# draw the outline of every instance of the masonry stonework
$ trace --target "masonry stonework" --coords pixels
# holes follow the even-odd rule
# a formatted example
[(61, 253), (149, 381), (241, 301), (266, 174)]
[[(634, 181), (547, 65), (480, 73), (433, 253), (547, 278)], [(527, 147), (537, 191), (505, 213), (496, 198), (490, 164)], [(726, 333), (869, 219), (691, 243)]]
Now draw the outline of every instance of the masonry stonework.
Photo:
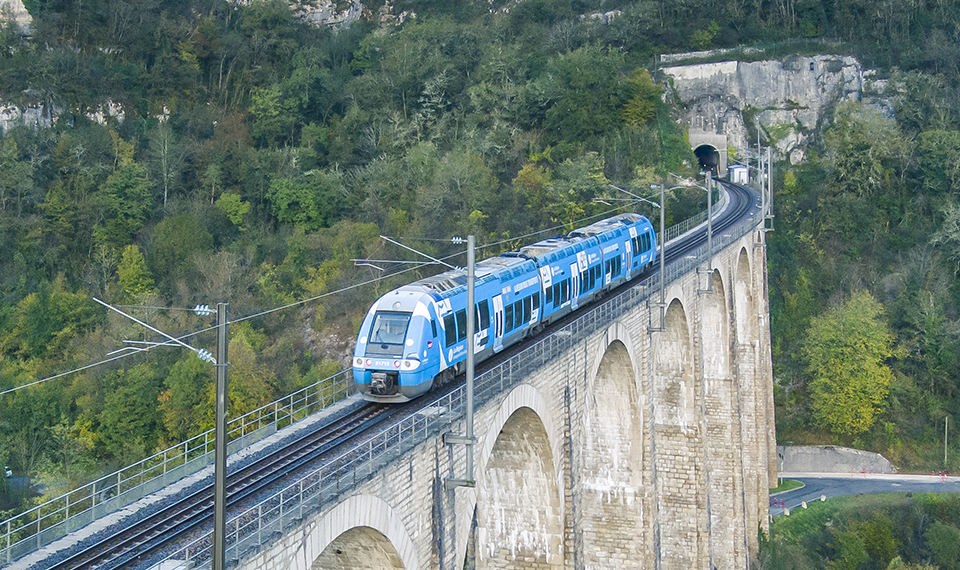
[(767, 489), (777, 467), (768, 465), (775, 456), (764, 234), (754, 231), (713, 256), (709, 271), (691, 272), (669, 283), (663, 324), (654, 291), (649, 300), (636, 303), (617, 317), (605, 317), (622, 298), (611, 296), (592, 318), (599, 325), (572, 341), (560, 355), (476, 409), (475, 488), (445, 489), (445, 478), (463, 478), (464, 445), (446, 445), (440, 437), (425, 441), (390, 462), (336, 504), (323, 505), (267, 548), (242, 556), (239, 567), (246, 570), (333, 568), (478, 569), (530, 568), (592, 570), (623, 568), (720, 570), (746, 569), (757, 549), (757, 527), (767, 528)]

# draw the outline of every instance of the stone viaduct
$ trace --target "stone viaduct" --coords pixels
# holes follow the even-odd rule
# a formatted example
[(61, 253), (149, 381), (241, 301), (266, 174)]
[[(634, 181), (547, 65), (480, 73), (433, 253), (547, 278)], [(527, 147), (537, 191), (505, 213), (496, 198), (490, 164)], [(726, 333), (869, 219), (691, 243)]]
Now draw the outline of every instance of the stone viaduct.
[[(403, 569), (521, 568), (721, 570), (748, 568), (757, 548), (758, 527), (767, 528), (768, 483), (776, 479), (774, 417), (766, 281), (765, 233), (749, 222), (722, 236), (711, 259), (701, 257), (668, 277), (663, 324), (656, 281), (638, 286), (606, 301), (478, 378), (474, 487), (446, 488), (445, 479), (463, 477), (465, 446), (446, 443), (439, 432), (401, 450), (331, 501), (321, 496), (313, 508), (268, 541), (239, 555), (237, 567), (247, 570), (290, 569)], [(449, 429), (463, 434), (462, 416), (456, 415)], [(444, 407), (440, 404), (421, 413), (443, 415)]]

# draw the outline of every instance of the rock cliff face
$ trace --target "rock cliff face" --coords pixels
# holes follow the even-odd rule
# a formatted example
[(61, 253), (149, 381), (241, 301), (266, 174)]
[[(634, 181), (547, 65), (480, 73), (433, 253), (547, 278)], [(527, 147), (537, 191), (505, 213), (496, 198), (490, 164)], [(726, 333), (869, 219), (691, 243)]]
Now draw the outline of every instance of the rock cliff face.
[(749, 149), (748, 131), (745, 122), (758, 122), (766, 145), (773, 141), (778, 152), (795, 163), (803, 160), (803, 150), (828, 105), (845, 100), (860, 100), (866, 83), (869, 88), (871, 71), (865, 73), (857, 59), (844, 56), (821, 55), (810, 57), (793, 57), (780, 61), (740, 62), (734, 61), (662, 68), (686, 110), (684, 119), (690, 129), (727, 134), (728, 144), (741, 152)]
[(24, 6), (22, 0), (0, 0), (0, 19), (5, 20), (12, 20), (17, 22), (23, 30), (29, 31), (32, 22), (32, 18)]
[(348, 25), (353, 21), (360, 18), (364, 15), (365, 5), (359, 0), (344, 0), (338, 1), (326, 0), (291, 1), (291, 5), (302, 20), (315, 25), (341, 26)]

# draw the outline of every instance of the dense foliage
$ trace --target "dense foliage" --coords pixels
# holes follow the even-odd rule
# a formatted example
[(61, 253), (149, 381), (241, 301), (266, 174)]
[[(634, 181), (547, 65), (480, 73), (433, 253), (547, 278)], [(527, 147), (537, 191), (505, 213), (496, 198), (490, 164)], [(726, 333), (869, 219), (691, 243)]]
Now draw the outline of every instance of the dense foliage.
[[(530, 231), (557, 228), (611, 209), (591, 200), (611, 192), (608, 183), (648, 185), (671, 169), (689, 173), (692, 157), (670, 106), (638, 58), (611, 44), (613, 28), (599, 21), (580, 21), (580, 4), (533, 3), (507, 15), (491, 16), (484, 3), (458, 3), (458, 8), (415, 6), (420, 16), (379, 30), (364, 20), (339, 30), (303, 25), (285, 2), (266, 0), (240, 5), (222, 1), (89, 0), (85, 2), (28, 1), (34, 20), (33, 37), (23, 38), (12, 25), (3, 28), (0, 99), (58, 115), (52, 126), (19, 126), (0, 134), (0, 392), (100, 360), (126, 340), (157, 341), (159, 337), (91, 300), (103, 299), (173, 335), (201, 329), (211, 323), (179, 308), (228, 301), (232, 317), (251, 315), (380, 277), (370, 266), (356, 267), (351, 258), (408, 259), (413, 255), (378, 239), (379, 234), (400, 236), (433, 255), (452, 254), (456, 246), (435, 241), (474, 232), (488, 255), (514, 247)], [(212, 427), (213, 369), (185, 350), (166, 348), (122, 359), (0, 396), (0, 461), (19, 475), (37, 477), (50, 496)], [(237, 416), (336, 371), (348, 359), (359, 322), (373, 297), (435, 269), (425, 268), (233, 325), (230, 342), (230, 416)], [(690, 196), (677, 193), (671, 218), (701, 208)], [(0, 511), (25, 506), (22, 489), (3, 492)], [(209, 331), (190, 342), (212, 349)]]
[(816, 569), (857, 570), (957, 570), (960, 566), (960, 498), (955, 494), (921, 494), (897, 493), (882, 495), (862, 495), (811, 503), (808, 509), (795, 508), (789, 516), (780, 516), (772, 523), (769, 539), (761, 534), (760, 551), (755, 567), (761, 570), (808, 570)]
[(943, 465), (943, 422), (953, 426), (960, 415), (960, 328), (957, 323), (960, 292), (957, 280), (957, 197), (960, 190), (960, 173), (956, 165), (960, 140), (955, 79), (894, 70), (889, 80), (896, 121), (867, 106), (853, 103), (838, 105), (808, 164), (782, 170), (777, 213), (777, 229), (770, 242), (771, 313), (778, 394), (778, 437), (783, 443), (838, 443), (881, 452), (901, 469), (926, 471), (944, 468), (955, 472), (960, 465), (955, 442)]

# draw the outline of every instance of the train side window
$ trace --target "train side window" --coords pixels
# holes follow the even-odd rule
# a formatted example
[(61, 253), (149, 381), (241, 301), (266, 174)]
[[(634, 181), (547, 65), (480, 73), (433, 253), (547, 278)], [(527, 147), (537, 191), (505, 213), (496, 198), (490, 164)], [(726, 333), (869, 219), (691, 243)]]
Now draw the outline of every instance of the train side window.
[(561, 282), (561, 295), (562, 303), (567, 302), (570, 298), (570, 279), (566, 279)]
[(433, 335), (433, 339), (437, 337), (437, 330), (436, 321), (431, 319), (431, 321), (430, 321)]
[(481, 329), (485, 329), (489, 328), (490, 324), (490, 317), (488, 304), (487, 300), (483, 300), (478, 304), (479, 312), (479, 320)]
[(589, 289), (593, 289), (595, 287), (596, 281), (596, 274), (595, 267), (591, 268), (590, 267), (589, 284)]
[(517, 301), (513, 304), (514, 310), (515, 328), (519, 328), (524, 323), (523, 316), (523, 299)]
[(534, 310), (538, 310), (540, 307), (540, 293), (538, 292), (533, 295), (533, 302), (532, 300)]
[(456, 343), (456, 325), (454, 316), (452, 313), (445, 316), (444, 317), (445, 336), (446, 346), (449, 347)]
[(554, 309), (561, 305), (563, 301), (562, 298), (562, 290), (561, 283), (557, 283), (553, 285), (553, 299)]
[(457, 338), (458, 342), (466, 338), (466, 310), (464, 309), (456, 312), (457, 326)]
[(504, 309), (505, 333), (514, 330), (514, 312), (512, 304), (507, 304)]
[(523, 322), (527, 323), (531, 320), (532, 304), (532, 298), (528, 296), (523, 301)]
[(550, 304), (553, 300), (553, 287), (546, 287), (544, 303), (545, 305)]

